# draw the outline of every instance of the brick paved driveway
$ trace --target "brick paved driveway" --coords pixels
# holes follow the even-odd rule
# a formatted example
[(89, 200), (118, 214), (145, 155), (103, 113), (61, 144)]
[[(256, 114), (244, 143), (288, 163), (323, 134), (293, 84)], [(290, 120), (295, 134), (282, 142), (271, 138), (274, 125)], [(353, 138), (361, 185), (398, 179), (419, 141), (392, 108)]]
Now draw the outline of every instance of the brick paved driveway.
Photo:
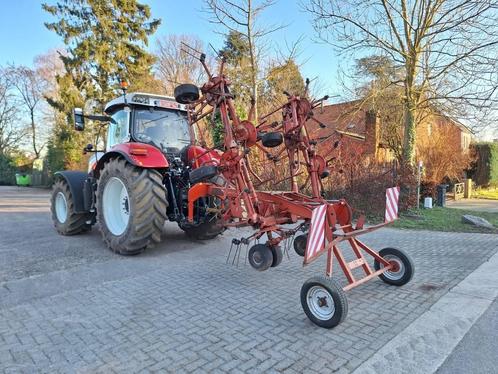
[(259, 273), (242, 264), (237, 268), (225, 264), (231, 235), (244, 236), (243, 230), (235, 230), (212, 242), (191, 242), (173, 225), (166, 225), (163, 244), (137, 257), (127, 258), (114, 255), (104, 248), (98, 230), (76, 237), (60, 237), (53, 231), (48, 211), (47, 192), (0, 187), (0, 372), (134, 372), (138, 371), (203, 372), (350, 372), (426, 310), (444, 293), (498, 250), (498, 235), (402, 231), (386, 229), (364, 236), (365, 241), (374, 247), (397, 246), (409, 252), (417, 266), (413, 282), (399, 289), (375, 280), (349, 292), (349, 315), (345, 322), (333, 330), (319, 329), (308, 320), (301, 309), (299, 294), (302, 283), (309, 277), (324, 271), (323, 260), (304, 269), (300, 266), (300, 258), (292, 252), (279, 268)]

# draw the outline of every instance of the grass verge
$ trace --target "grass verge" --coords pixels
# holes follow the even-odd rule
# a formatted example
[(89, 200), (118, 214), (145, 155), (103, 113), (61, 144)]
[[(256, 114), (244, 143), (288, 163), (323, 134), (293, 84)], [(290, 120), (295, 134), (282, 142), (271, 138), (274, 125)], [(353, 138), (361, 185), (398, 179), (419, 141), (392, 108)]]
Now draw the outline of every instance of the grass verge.
[(489, 189), (477, 189), (473, 191), (472, 196), (474, 198), (487, 199), (494, 200), (498, 200), (498, 188), (491, 188)]
[[(442, 231), (453, 232), (469, 232), (492, 233), (498, 233), (498, 213), (491, 213), (449, 208), (434, 207), (433, 209), (422, 209), (418, 211), (410, 211), (405, 213), (401, 213), (400, 218), (393, 223), (390, 227), (420, 230)], [(486, 229), (462, 222), (462, 215), (468, 214), (480, 217), (485, 219), (495, 226), (495, 229)]]

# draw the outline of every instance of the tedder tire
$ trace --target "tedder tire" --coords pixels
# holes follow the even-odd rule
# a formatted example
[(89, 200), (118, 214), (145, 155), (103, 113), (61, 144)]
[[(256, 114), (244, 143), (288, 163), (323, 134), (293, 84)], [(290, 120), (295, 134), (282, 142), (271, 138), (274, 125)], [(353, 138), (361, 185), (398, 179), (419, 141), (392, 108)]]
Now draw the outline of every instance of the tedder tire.
[(270, 248), (273, 256), (273, 260), (271, 266), (272, 267), (276, 267), (282, 262), (283, 258), (283, 252), (280, 246), (273, 246), (271, 247)]
[(304, 257), (306, 249), (308, 236), (307, 234), (303, 234), (294, 238), (293, 246), (295, 251), (299, 256)]
[(175, 99), (178, 103), (185, 104), (189, 104), (199, 99), (199, 90), (197, 86), (192, 84), (181, 84), (174, 89), (174, 95)]
[(256, 244), (250, 248), (248, 255), (249, 262), (251, 266), (255, 269), (259, 271), (264, 271), (270, 268), (274, 260), (272, 251), (269, 247), (263, 244)]
[(343, 290), (334, 279), (321, 276), (308, 279), (303, 285), (301, 291), (301, 303), (305, 313), (312, 322), (321, 327), (326, 328), (332, 328), (338, 325), (346, 318), (348, 311), (348, 305), (346, 295)]
[(74, 213), (74, 202), (68, 183), (63, 179), (57, 179), (53, 186), (51, 201), (51, 214), (54, 225), (58, 233), (62, 235), (73, 235), (88, 231), (91, 229), (91, 224), (87, 223), (92, 218), (90, 213)]
[[(410, 258), (401, 250), (394, 248), (384, 248), (379, 251), (380, 256), (389, 262), (394, 263), (395, 266), (394, 271), (386, 271), (378, 276), (386, 283), (397, 286), (401, 286), (407, 283), (412, 279), (414, 272), (414, 266)], [(379, 270), (381, 268), (381, 264), (376, 260), (374, 260), (374, 266), (375, 270)]]
[(134, 255), (140, 253), (149, 245), (159, 242), (166, 217), (167, 202), (166, 191), (162, 183), (162, 177), (157, 171), (133, 166), (123, 159), (112, 159), (105, 164), (98, 181), (97, 194), (97, 219), (100, 225), (103, 240), (111, 250), (122, 255)]
[(271, 148), (277, 147), (283, 143), (283, 136), (281, 133), (277, 132), (272, 132), (264, 134), (261, 138), (261, 141), (264, 147)]

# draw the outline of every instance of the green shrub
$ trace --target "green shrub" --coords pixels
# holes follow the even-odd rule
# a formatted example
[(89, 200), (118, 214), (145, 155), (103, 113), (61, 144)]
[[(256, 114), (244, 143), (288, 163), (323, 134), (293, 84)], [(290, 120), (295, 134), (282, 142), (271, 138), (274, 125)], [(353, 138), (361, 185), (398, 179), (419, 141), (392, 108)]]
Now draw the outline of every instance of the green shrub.
[(16, 168), (11, 157), (0, 153), (0, 185), (15, 185), (15, 178)]
[(494, 187), (498, 186), (498, 143), (476, 143), (473, 147), (476, 157), (470, 172), (472, 178), (478, 186), (489, 187)]

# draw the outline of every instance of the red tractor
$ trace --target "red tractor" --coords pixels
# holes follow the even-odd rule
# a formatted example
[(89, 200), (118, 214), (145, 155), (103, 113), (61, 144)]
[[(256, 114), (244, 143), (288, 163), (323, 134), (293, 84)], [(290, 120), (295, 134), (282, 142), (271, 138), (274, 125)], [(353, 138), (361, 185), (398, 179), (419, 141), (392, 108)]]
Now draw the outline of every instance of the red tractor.
[[(56, 229), (61, 235), (75, 235), (89, 230), (98, 221), (104, 241), (111, 250), (122, 255), (132, 255), (140, 253), (148, 246), (160, 241), (162, 229), (166, 220), (174, 221), (191, 237), (198, 239), (208, 239), (216, 237), (224, 229), (218, 217), (219, 199), (210, 197), (196, 201), (194, 219), (187, 220), (187, 202), (188, 190), (199, 180), (206, 180), (205, 171), (210, 172), (209, 164), (215, 170), (220, 158), (219, 152), (205, 149), (195, 144), (195, 129), (189, 126), (186, 107), (169, 97), (140, 93), (128, 93), (124, 90), (123, 95), (109, 102), (105, 108), (105, 116), (83, 114), (82, 109), (74, 109), (75, 129), (81, 131), (85, 128), (85, 118), (108, 125), (105, 149), (98, 150), (98, 137), (95, 145), (90, 144), (84, 148), (84, 153), (94, 153), (89, 162), (88, 173), (77, 171), (62, 171), (56, 172), (51, 201), (52, 218)], [(212, 183), (223, 185), (223, 177), (206, 178)], [(199, 164), (205, 167), (197, 171)]]

